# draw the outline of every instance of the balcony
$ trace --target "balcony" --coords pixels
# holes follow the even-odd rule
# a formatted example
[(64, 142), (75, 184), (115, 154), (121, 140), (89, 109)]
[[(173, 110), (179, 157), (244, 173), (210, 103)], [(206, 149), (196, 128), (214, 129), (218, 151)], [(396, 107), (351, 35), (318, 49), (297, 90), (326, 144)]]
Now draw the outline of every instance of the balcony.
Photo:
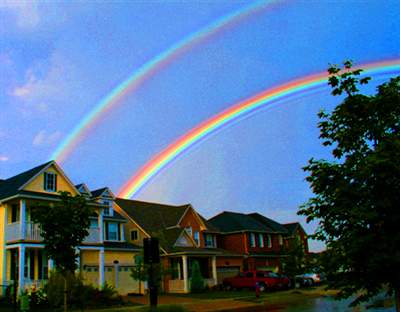
[(42, 238), (38, 224), (37, 224), (30, 222), (26, 222), (25, 225), (25, 235), (22, 235), (20, 224), (20, 222), (13, 222), (15, 223), (8, 224), (6, 228), (6, 240), (7, 242), (12, 241), (24, 240), (31, 241), (40, 241), (43, 239)]
[[(25, 236), (21, 231), (20, 222), (15, 222), (7, 225), (6, 228), (6, 242), (10, 242), (22, 240), (29, 241), (33, 241), (37, 242), (43, 239), (41, 235), (39, 225), (32, 222), (25, 222)], [(84, 239), (83, 243), (100, 243), (101, 241), (100, 232), (100, 228), (89, 228), (89, 235)]]

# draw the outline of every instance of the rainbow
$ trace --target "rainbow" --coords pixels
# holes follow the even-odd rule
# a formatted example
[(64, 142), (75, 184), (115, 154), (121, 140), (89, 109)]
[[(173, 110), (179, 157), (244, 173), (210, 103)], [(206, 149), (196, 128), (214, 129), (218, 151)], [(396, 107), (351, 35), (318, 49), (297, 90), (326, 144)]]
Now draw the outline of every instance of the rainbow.
[(277, 0), (264, 1), (266, 0), (259, 0), (249, 5), (223, 16), (205, 27), (189, 35), (176, 43), (144, 64), (139, 68), (130, 76), (114, 88), (111, 92), (98, 102), (95, 106), (74, 128), (59, 145), (49, 158), (62, 162), (74, 151), (78, 144), (101, 119), (126, 96), (136, 89), (142, 83), (180, 55), (200, 42), (246, 18), (269, 7), (272, 8), (272, 4), (281, 2)]
[[(194, 128), (178, 139), (157, 155), (146, 164), (136, 173), (130, 178), (120, 190), (118, 196), (125, 198), (130, 198), (137, 194), (143, 187), (163, 169), (174, 160), (180, 156), (192, 146), (211, 134), (239, 119), (267, 105), (290, 96), (298, 95), (321, 87), (326, 86), (328, 75), (325, 71), (324, 73), (315, 74), (291, 81), (282, 85), (269, 89), (238, 103), (210, 118)], [(400, 73), (400, 59), (394, 59), (360, 65), (364, 70), (363, 74), (374, 75)]]

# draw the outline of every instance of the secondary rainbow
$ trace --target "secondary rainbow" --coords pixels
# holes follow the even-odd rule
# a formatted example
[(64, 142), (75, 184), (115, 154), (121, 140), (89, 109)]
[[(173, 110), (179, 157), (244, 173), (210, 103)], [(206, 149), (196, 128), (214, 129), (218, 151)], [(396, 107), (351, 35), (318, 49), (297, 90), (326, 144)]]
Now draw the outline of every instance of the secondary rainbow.
[(106, 116), (106, 113), (118, 104), (124, 97), (132, 92), (142, 83), (180, 55), (200, 42), (223, 30), (231, 26), (245, 18), (250, 16), (267, 8), (273, 8), (272, 4), (282, 2), (277, 0), (273, 0), (267, 1), (263, 0), (254, 2), (249, 5), (223, 16), (205, 27), (187, 36), (170, 47), (144, 64), (125, 80), (114, 88), (111, 92), (102, 99), (95, 106), (74, 128), (59, 145), (49, 158), (62, 162), (74, 151), (80, 141), (88, 134), (90, 129), (101, 121), (101, 118)]
[[(238, 119), (265, 107), (269, 104), (281, 100), (290, 96), (299, 95), (321, 87), (327, 86), (328, 73), (324, 72), (323, 73), (315, 74), (291, 81), (282, 85), (269, 89), (238, 103), (210, 118), (194, 128), (178, 139), (157, 155), (146, 164), (129, 179), (120, 190), (118, 196), (125, 198), (130, 198), (137, 194), (145, 185), (175, 159), (181, 155), (192, 146), (216, 131), (238, 120)], [(374, 75), (400, 73), (400, 59), (388, 60), (365, 64), (358, 66), (364, 69), (363, 74)]]

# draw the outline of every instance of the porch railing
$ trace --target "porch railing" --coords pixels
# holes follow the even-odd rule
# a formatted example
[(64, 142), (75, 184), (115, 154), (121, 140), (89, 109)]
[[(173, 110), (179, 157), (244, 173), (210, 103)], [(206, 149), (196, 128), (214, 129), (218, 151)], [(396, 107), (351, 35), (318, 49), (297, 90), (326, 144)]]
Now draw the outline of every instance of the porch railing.
[(36, 241), (40, 241), (43, 239), (41, 235), (41, 231), (40, 230), (39, 225), (31, 222), (27, 222), (26, 225), (26, 234), (25, 239), (28, 240)]
[(177, 279), (175, 280), (169, 280), (168, 283), (169, 292), (174, 293), (180, 293), (184, 292), (184, 280), (181, 280)]
[[(7, 242), (14, 241), (22, 240), (35, 241), (40, 241), (43, 239), (41, 235), (41, 231), (40, 230), (39, 225), (32, 222), (26, 222), (25, 227), (25, 236), (21, 232), (20, 222), (15, 222), (10, 224), (7, 224), (6, 229), (6, 234), (5, 232)], [(89, 228), (89, 235), (85, 238), (84, 243), (100, 243), (100, 228)]]
[(98, 228), (90, 228), (89, 231), (89, 235), (85, 238), (83, 242), (86, 243), (99, 243), (100, 241), (100, 229)]

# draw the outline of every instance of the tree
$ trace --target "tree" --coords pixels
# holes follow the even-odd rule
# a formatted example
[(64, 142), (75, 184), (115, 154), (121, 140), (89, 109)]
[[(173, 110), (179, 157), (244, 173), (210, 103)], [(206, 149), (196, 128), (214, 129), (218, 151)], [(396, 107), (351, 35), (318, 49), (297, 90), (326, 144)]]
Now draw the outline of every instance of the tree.
[(400, 77), (393, 78), (388, 82), (379, 86), (375, 95), (367, 96), (359, 93), (358, 86), (367, 83), (370, 78), (360, 78), (361, 70), (352, 70), (352, 61), (346, 61), (343, 70), (334, 65), (328, 69), (330, 76), (329, 83), (333, 88), (332, 95), (345, 95), (344, 99), (330, 114), (322, 110), (319, 114), (320, 121), (318, 125), (323, 145), (332, 149), (332, 161), (311, 159), (304, 169), (310, 175), (305, 179), (310, 183), (314, 196), (300, 208), (299, 214), (307, 216), (307, 222), (319, 219), (319, 225), (312, 237), (326, 243), (328, 257), (322, 257), (330, 282), (329, 287), (341, 289), (338, 298), (346, 298), (356, 293), (356, 299), (352, 302), (353, 306), (369, 299), (384, 289), (390, 294), (395, 293), (398, 312), (400, 308), (400, 209)]
[(135, 256), (135, 264), (133, 268), (131, 270), (131, 274), (130, 274), (133, 280), (138, 281), (139, 290), (139, 294), (143, 293), (142, 292), (141, 285), (142, 287), (142, 282), (144, 282), (148, 280), (148, 268), (144, 263), (142, 254)]
[(300, 275), (306, 273), (306, 255), (304, 250), (304, 246), (300, 240), (294, 239), (288, 247), (283, 249), (283, 254), (287, 255), (282, 258), (282, 264), (283, 270), (288, 276), (291, 280), (294, 285), (296, 275)]
[(77, 259), (76, 249), (89, 234), (88, 230), (90, 225), (90, 218), (94, 213), (93, 208), (88, 205), (84, 197), (79, 195), (73, 196), (68, 192), (59, 192), (60, 197), (60, 201), (46, 205), (41, 204), (33, 207), (32, 216), (33, 222), (38, 223), (40, 227), (41, 233), (47, 254), (54, 262), (56, 269), (62, 272), (74, 272), (76, 268), (76, 257)]
[(190, 286), (191, 292), (193, 292), (194, 293), (203, 291), (205, 287), (204, 286), (205, 284), (203, 276), (202, 278), (200, 267), (198, 262), (197, 261), (193, 261), (191, 271)]

